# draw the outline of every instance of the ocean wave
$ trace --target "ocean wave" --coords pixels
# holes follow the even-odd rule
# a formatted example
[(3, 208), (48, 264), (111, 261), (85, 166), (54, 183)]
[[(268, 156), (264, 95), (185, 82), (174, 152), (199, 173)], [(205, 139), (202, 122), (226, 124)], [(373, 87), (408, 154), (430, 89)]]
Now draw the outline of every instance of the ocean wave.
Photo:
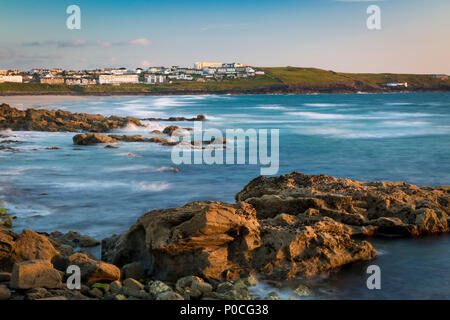
[(287, 108), (282, 106), (274, 105), (261, 105), (257, 107), (256, 108), (256, 109), (271, 110), (286, 110)]
[(419, 136), (425, 136), (447, 134), (450, 132), (450, 128), (442, 127), (444, 128), (421, 129), (415, 128), (415, 129), (399, 131), (397, 130), (375, 130), (377, 129), (362, 131), (364, 130), (357, 130), (346, 128), (315, 127), (311, 128), (305, 128), (301, 130), (294, 130), (294, 133), (302, 135), (323, 136), (332, 138), (347, 139), (374, 139), (397, 138), (401, 138)]
[(351, 104), (335, 103), (305, 103), (304, 106), (313, 107), (338, 107), (351, 106)]
[(432, 124), (431, 122), (421, 121), (385, 121), (382, 123), (387, 125), (402, 126), (423, 126)]
[(386, 103), (383, 105), (390, 106), (404, 106), (413, 105), (413, 103), (405, 102), (388, 102), (390, 103)]
[(288, 112), (287, 115), (299, 116), (304, 118), (316, 120), (361, 120), (369, 118), (367, 116), (359, 115), (336, 114), (325, 113), (309, 112), (308, 112)]
[(367, 114), (344, 114), (330, 113), (308, 112), (288, 112), (284, 114), (295, 116), (299, 116), (307, 119), (316, 120), (375, 120), (394, 119), (415, 118), (419, 118), (434, 117), (441, 116), (438, 114), (424, 113), (416, 112), (418, 113), (395, 112), (371, 112)]

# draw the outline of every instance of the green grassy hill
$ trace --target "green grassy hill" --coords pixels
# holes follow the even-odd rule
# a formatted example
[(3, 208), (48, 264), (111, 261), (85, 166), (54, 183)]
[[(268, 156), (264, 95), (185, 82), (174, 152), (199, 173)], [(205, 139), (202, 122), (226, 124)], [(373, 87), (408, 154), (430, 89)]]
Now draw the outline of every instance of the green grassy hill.
[(36, 83), (27, 84), (7, 83), (0, 83), (0, 94), (6, 95), (13, 94), (84, 94), (89, 95), (102, 94), (106, 95), (113, 94), (184, 94), (207, 93), (296, 93), (322, 92), (337, 93), (364, 91), (371, 92), (390, 91), (382, 86), (389, 82), (408, 82), (408, 91), (450, 91), (450, 79), (443, 80), (434, 78), (433, 75), (395, 74), (362, 74), (342, 73), (312, 68), (286, 67), (262, 68), (256, 68), (265, 72), (265, 76), (257, 76), (251, 79), (227, 80), (216, 82), (176, 81), (169, 83), (155, 85), (137, 84), (124, 84), (119, 86), (109, 85), (77, 86), (40, 84)]

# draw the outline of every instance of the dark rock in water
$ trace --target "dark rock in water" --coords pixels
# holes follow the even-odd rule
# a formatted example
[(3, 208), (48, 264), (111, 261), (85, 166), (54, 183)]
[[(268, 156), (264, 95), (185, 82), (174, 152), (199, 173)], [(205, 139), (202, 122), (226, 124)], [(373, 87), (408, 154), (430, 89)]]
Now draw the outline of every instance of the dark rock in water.
[(156, 143), (164, 143), (168, 141), (167, 139), (159, 137), (150, 137), (152, 138), (143, 137), (140, 135), (135, 135), (131, 136), (125, 135), (110, 135), (108, 136), (119, 141), (126, 142), (137, 142)]
[(174, 134), (177, 130), (181, 130), (181, 128), (177, 126), (170, 126), (166, 127), (163, 131), (163, 133), (168, 135), (170, 136), (174, 135)]
[(112, 143), (117, 142), (117, 140), (106, 135), (98, 134), (100, 133), (90, 133), (86, 134), (79, 134), (74, 136), (73, 139), (74, 144), (79, 145), (90, 145), (104, 143)]
[[(97, 133), (88, 133), (86, 134), (79, 134), (74, 136), (73, 139), (74, 144), (79, 145), (90, 145), (104, 143), (127, 142), (133, 142), (156, 143), (165, 143), (170, 142), (166, 139), (161, 137), (152, 137), (148, 138), (140, 135), (135, 135), (131, 136), (127, 135), (105, 135)], [(107, 145), (106, 148), (114, 148), (117, 146)]]
[(57, 150), (61, 149), (57, 146), (52, 146), (54, 147), (46, 147), (46, 150)]
[(164, 133), (159, 130), (154, 130), (150, 133), (155, 134), (157, 134), (160, 135)]
[(2, 140), (1, 142), (0, 140), (0, 144), (20, 144), (24, 143), (23, 141), (15, 140)]
[(20, 149), (8, 146), (6, 146), (0, 145), (0, 150), (7, 151), (18, 152), (22, 151)]
[(24, 131), (75, 132), (83, 131), (100, 132), (107, 132), (111, 130), (123, 128), (129, 125), (143, 126), (139, 119), (128, 117), (124, 118), (115, 116), (105, 117), (101, 115), (93, 115), (81, 113), (72, 113), (68, 111), (58, 110), (44, 110), (28, 109), (24, 111), (11, 107), (5, 103), (0, 106), (0, 129), (9, 129), (19, 131), (24, 130)]
[(427, 233), (448, 232), (450, 193), (450, 187), (422, 188), (403, 183), (372, 182), (362, 182), (323, 176), (307, 175), (295, 172), (288, 175), (272, 178), (260, 177), (252, 181), (236, 196), (237, 204), (217, 202), (192, 202), (180, 208), (152, 211), (138, 219), (137, 223), (121, 236), (103, 240), (102, 258), (119, 266), (136, 261), (141, 261), (149, 274), (159, 278), (174, 281), (182, 277), (194, 275), (213, 280), (236, 279), (246, 274), (257, 272), (265, 279), (287, 279), (299, 276), (312, 276), (354, 262), (374, 259), (377, 253), (369, 242), (360, 240), (360, 236), (390, 234), (417, 235)]
[(105, 148), (114, 149), (116, 149), (121, 148), (119, 146), (115, 145), (106, 145)]
[(152, 121), (169, 121), (173, 122), (184, 121), (205, 121), (207, 120), (205, 115), (197, 115), (197, 116), (193, 118), (179, 117), (160, 118), (147, 118), (141, 120)]

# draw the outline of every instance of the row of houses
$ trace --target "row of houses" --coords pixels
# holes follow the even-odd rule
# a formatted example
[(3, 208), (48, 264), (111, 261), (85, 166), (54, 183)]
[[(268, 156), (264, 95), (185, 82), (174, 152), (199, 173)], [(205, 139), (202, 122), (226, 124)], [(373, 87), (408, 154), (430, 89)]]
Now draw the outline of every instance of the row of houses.
[(129, 84), (136, 84), (140, 83), (151, 84), (171, 83), (175, 81), (197, 81), (202, 82), (241, 78), (245, 79), (257, 76), (264, 75), (263, 71), (256, 70), (250, 66), (235, 62), (231, 63), (213, 62), (195, 62), (192, 67), (184, 67), (176, 66), (166, 67), (162, 66), (150, 67), (146, 69), (140, 68), (135, 69), (119, 68), (109, 68), (77, 71), (73, 70), (65, 70), (61, 68), (37, 68), (27, 72), (21, 72), (18, 70), (0, 70), (0, 82), (11, 82), (20, 83), (37, 82), (45, 84), (88, 85), (102, 84), (117, 85), (128, 83)]

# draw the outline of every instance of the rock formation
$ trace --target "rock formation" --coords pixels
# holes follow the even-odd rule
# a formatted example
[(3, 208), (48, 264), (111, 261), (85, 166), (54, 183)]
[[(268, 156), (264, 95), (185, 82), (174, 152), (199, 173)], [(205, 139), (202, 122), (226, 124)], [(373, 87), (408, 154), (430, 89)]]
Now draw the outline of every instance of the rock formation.
[(120, 266), (137, 261), (141, 262), (148, 273), (161, 279), (174, 280), (184, 276), (194, 275), (209, 279), (219, 280), (234, 279), (256, 272), (266, 278), (287, 279), (297, 276), (310, 276), (354, 262), (376, 258), (376, 252), (370, 243), (361, 239), (362, 236), (416, 236), (422, 234), (448, 232), (450, 205), (450, 187), (419, 187), (403, 183), (373, 182), (362, 182), (324, 176), (307, 175), (295, 172), (288, 175), (273, 178), (259, 177), (248, 184), (236, 197), (237, 204), (214, 202), (192, 202), (180, 208), (152, 211), (143, 216), (124, 234), (103, 241), (102, 255), (105, 260)]
[(107, 132), (111, 130), (123, 128), (129, 125), (139, 126), (143, 126), (140, 120), (132, 117), (119, 117), (115, 116), (105, 117), (101, 115), (93, 115), (82, 113), (72, 113), (68, 111), (58, 110), (38, 110), (30, 108), (25, 111), (13, 108), (6, 104), (0, 104), (0, 130), (10, 129), (17, 131), (45, 131), (54, 132), (58, 131), (65, 132), (77, 132), (81, 131), (100, 132)]

